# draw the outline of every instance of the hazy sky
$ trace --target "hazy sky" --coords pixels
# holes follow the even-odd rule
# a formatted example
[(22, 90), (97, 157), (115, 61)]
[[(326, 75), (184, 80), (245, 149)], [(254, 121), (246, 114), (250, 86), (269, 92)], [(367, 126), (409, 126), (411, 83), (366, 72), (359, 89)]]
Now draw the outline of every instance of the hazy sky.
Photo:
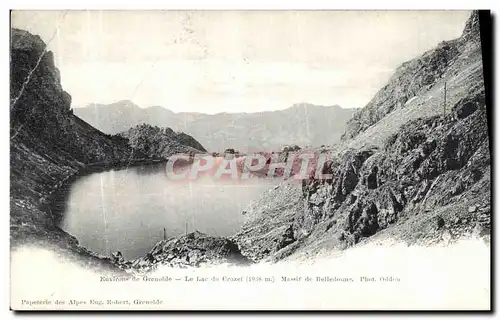
[(159, 105), (177, 112), (184, 111), (212, 113), (221, 112), (249, 112), (284, 109), (299, 101), (327, 105), (339, 104), (344, 107), (363, 107), (388, 79), (397, 66), (433, 47), (441, 41), (455, 38), (460, 35), (469, 15), (468, 11), (263, 11), (105, 11), (14, 11), (12, 15), (12, 25), (40, 35), (55, 54), (56, 65), (60, 68), (63, 88), (73, 97), (73, 107), (80, 107), (90, 103), (111, 103), (121, 100), (131, 100), (142, 107)]

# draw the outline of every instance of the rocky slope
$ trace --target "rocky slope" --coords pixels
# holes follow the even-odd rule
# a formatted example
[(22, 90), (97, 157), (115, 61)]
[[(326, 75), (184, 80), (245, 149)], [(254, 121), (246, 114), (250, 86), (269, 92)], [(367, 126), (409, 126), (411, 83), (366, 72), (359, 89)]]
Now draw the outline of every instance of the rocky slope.
[(200, 267), (223, 264), (234, 265), (248, 265), (252, 262), (241, 254), (237, 244), (233, 241), (225, 238), (211, 236), (195, 231), (184, 236), (172, 238), (158, 242), (145, 256), (131, 261), (125, 261), (119, 252), (114, 255), (114, 261), (120, 268), (129, 272), (141, 274), (153, 271), (160, 267), (173, 267), (177, 268)]
[(343, 141), (351, 147), (361, 147), (365, 143), (381, 146), (388, 137), (396, 132), (400, 126), (412, 119), (432, 116), (445, 113), (444, 103), (446, 83), (446, 112), (450, 112), (451, 108), (460, 100), (470, 95), (475, 95), (484, 88), (478, 14), (474, 14), (466, 23), (462, 36), (457, 39), (440, 43), (437, 47), (412, 60), (403, 63), (395, 72), (388, 82), (373, 98), (365, 107), (361, 109), (348, 121), (346, 130), (342, 137)]
[(79, 247), (75, 239), (58, 228), (58, 214), (47, 205), (53, 192), (78, 174), (97, 166), (103, 167), (130, 163), (143, 155), (132, 150), (125, 139), (104, 134), (73, 115), (70, 105), (72, 97), (61, 88), (59, 72), (55, 67), (53, 55), (39, 37), (22, 30), (11, 29), (10, 116), (10, 209), (11, 243), (14, 249), (17, 245), (26, 243), (66, 249), (74, 253), (88, 257), (87, 262), (103, 263), (101, 259), (95, 258), (83, 248)]
[(178, 133), (169, 128), (161, 128), (145, 124), (144, 124), (131, 128), (127, 131), (121, 133), (118, 135), (128, 140), (129, 145), (135, 150), (137, 150), (152, 158), (167, 158), (172, 155), (181, 153), (188, 154), (195, 154), (207, 152), (202, 145), (192, 137), (182, 132)]
[(92, 104), (83, 108), (75, 108), (75, 114), (104, 132), (111, 134), (119, 133), (139, 124), (144, 123), (161, 127), (168, 127), (176, 131), (181, 131), (193, 136), (211, 152), (221, 152), (228, 148), (232, 148), (243, 152), (264, 151), (275, 151), (288, 144), (296, 144), (302, 147), (309, 145), (317, 146), (334, 144), (338, 142), (348, 120), (357, 109), (344, 109), (338, 106), (321, 106), (303, 103), (295, 105), (287, 109), (278, 111), (253, 113), (221, 113), (212, 115), (199, 113), (176, 113), (158, 106), (146, 108), (141, 108), (129, 101), (120, 101), (109, 105)]
[[(328, 180), (305, 179), (301, 186), (288, 180), (244, 211), (248, 219), (241, 231), (233, 237), (239, 244), (243, 253), (255, 260), (267, 259), (276, 260), (312, 255), (321, 251), (340, 250), (382, 234), (389, 238), (410, 243), (428, 244), (445, 239), (448, 241), (469, 235), (488, 236), (491, 228), (491, 165), (477, 13), (473, 13), (459, 39), (446, 43), (416, 59), (402, 65), (388, 83), (367, 106), (355, 115), (344, 135), (344, 143), (328, 153), (330, 160), (323, 169), (334, 176)], [(443, 88), (444, 80), (450, 87), (447, 96), (447, 114), (442, 114)], [(403, 103), (415, 95), (419, 95), (411, 103)]]

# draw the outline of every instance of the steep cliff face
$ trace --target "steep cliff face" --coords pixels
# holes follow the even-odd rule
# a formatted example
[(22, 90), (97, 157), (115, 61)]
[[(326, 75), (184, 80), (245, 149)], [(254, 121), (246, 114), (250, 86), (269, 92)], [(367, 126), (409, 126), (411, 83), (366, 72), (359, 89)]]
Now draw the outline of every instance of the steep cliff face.
[(169, 128), (161, 128), (145, 124), (144, 124), (131, 128), (127, 131), (118, 135), (128, 140), (129, 145), (134, 149), (143, 153), (150, 157), (163, 158), (167, 158), (172, 155), (182, 153), (193, 154), (206, 152), (202, 145), (192, 137), (182, 132), (178, 133)]
[[(354, 138), (366, 131), (358, 140), (363, 141), (369, 140), (373, 144), (380, 143), (405, 122), (419, 117), (436, 115), (444, 112), (443, 106), (446, 82), (446, 98), (448, 107), (454, 105), (470, 91), (477, 91), (484, 86), (482, 74), (482, 65), (478, 13), (474, 12), (467, 22), (461, 37), (450, 41), (443, 41), (435, 48), (412, 60), (405, 62), (398, 68), (385, 86), (381, 88), (369, 103), (355, 114), (348, 122), (345, 132), (341, 138), (345, 141)], [(377, 129), (373, 126), (382, 120), (386, 120)], [(376, 139), (379, 135), (381, 139)], [(366, 130), (370, 128), (374, 130)]]
[(30, 147), (36, 147), (40, 144), (49, 145), (53, 152), (70, 153), (72, 159), (85, 163), (100, 162), (123, 158), (129, 156), (130, 150), (125, 140), (116, 138), (112, 139), (107, 135), (95, 129), (74, 115), (70, 107), (71, 101), (70, 95), (61, 88), (59, 72), (54, 65), (54, 60), (52, 52), (46, 50), (46, 46), (38, 36), (32, 35), (25, 31), (12, 29), (11, 58), (11, 119), (11, 140), (20, 141), (24, 143), (31, 143)]
[[(491, 201), (491, 170), (487, 120), (477, 13), (472, 13), (461, 38), (444, 44), (399, 68), (389, 82), (366, 107), (354, 116), (344, 137), (345, 143), (329, 153), (330, 161), (323, 170), (334, 175), (330, 180), (304, 180), (300, 187), (290, 182), (283, 184), (246, 210), (247, 220), (243, 228), (234, 238), (239, 244), (243, 253), (256, 260), (268, 258), (278, 260), (291, 256), (309, 255), (326, 250), (342, 249), (381, 235), (406, 242), (428, 244), (445, 239), (454, 239), (469, 235), (488, 236), (490, 231)], [(443, 81), (451, 84), (447, 96), (447, 112), (443, 112)], [(414, 101), (406, 102), (416, 94), (420, 95)]]
[(119, 137), (111, 137), (95, 129), (73, 114), (70, 106), (72, 97), (61, 88), (59, 71), (55, 68), (53, 54), (47, 50), (45, 43), (39, 37), (22, 30), (11, 29), (10, 91), (10, 165), (11, 239), (14, 246), (20, 243), (42, 242), (78, 250), (77, 241), (57, 227), (57, 214), (46, 206), (47, 198), (69, 178), (93, 165), (111, 165), (128, 162), (144, 155), (135, 153), (128, 145), (126, 139)]

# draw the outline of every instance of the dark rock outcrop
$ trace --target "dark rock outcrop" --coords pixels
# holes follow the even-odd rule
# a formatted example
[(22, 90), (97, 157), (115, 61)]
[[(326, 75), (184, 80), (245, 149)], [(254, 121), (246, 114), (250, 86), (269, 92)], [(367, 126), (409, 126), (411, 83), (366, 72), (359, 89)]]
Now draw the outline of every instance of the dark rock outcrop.
[(241, 265), (247, 265), (252, 262), (241, 254), (237, 244), (233, 241), (225, 238), (209, 236), (205, 234), (196, 231), (184, 236), (161, 241), (156, 244), (151, 251), (144, 256), (131, 262), (122, 262), (125, 268), (129, 267), (135, 271), (143, 273), (153, 271), (160, 267), (177, 267), (186, 268), (220, 264)]
[(143, 124), (132, 128), (118, 135), (128, 140), (129, 145), (135, 150), (137, 150), (143, 153), (149, 157), (160, 158), (167, 158), (172, 155), (181, 153), (186, 154), (192, 154), (205, 153), (206, 151), (201, 144), (192, 137), (184, 133), (177, 133), (169, 128), (161, 128), (147, 124)]

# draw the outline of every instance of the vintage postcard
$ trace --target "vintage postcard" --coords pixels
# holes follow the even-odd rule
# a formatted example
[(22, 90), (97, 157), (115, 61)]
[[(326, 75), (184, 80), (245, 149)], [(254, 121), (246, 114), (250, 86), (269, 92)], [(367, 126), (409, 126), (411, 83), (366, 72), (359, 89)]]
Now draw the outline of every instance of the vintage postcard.
[(12, 10), (10, 19), (10, 305), (12, 310), (481, 310), (491, 310), (491, 151), (489, 129), (492, 105), (486, 56), (491, 25), (489, 11), (293, 11), (187, 11), (183, 10), (143, 11), (43, 11)]

